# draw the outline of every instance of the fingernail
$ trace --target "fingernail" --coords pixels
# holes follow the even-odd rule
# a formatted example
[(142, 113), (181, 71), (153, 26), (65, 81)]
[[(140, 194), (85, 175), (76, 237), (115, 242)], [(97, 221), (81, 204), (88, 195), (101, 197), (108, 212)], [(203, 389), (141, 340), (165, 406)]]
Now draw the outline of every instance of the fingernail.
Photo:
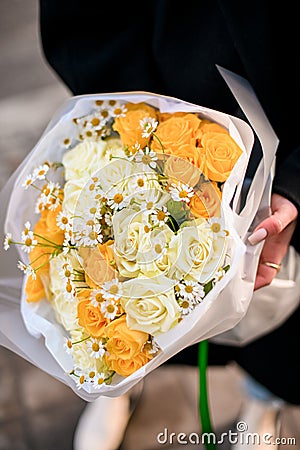
[(248, 237), (248, 241), (249, 241), (251, 245), (255, 245), (264, 240), (267, 236), (267, 231), (265, 228), (261, 228), (257, 230), (252, 234)]

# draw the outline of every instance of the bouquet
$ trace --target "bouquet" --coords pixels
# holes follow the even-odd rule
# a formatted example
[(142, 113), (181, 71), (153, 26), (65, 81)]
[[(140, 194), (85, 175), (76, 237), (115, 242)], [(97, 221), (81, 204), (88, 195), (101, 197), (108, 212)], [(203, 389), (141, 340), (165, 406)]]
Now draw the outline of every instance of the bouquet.
[(79, 97), (68, 111), (60, 114), (54, 119), (19, 173), (11, 199), (7, 217), (4, 250), (16, 245), (20, 256), (17, 265), (24, 275), (22, 289), (21, 312), (27, 331), (37, 339), (44, 338), (46, 347), (63, 373), (60, 378), (86, 399), (98, 395), (118, 395), (128, 389), (142, 377), (184, 347), (205, 337), (217, 325), (209, 322), (211, 304), (224, 315), (221, 293), (237, 273), (239, 259), (244, 251), (244, 245), (235, 229), (232, 202), (236, 188), (243, 179), (250, 153), (252, 133), (249, 126), (241, 120), (172, 98), (142, 93), (87, 95)]

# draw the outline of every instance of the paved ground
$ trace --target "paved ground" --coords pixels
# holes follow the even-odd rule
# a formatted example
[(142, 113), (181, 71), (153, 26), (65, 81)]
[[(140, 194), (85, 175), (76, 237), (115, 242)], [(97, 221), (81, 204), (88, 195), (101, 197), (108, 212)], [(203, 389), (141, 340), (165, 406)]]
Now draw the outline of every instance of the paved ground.
[[(0, 128), (1, 132), (0, 151), (0, 188), (36, 142), (55, 110), (70, 95), (46, 63), (40, 49), (37, 23), (38, 11), (37, 0), (0, 0), (0, 31)], [(0, 348), (0, 450), (72, 450), (74, 432), (81, 413), (87, 404), (65, 386), (5, 348)], [(146, 378), (143, 393), (132, 417), (123, 442), (122, 450), (153, 450), (157, 448), (182, 448), (177, 444), (159, 444), (156, 439), (156, 435), (167, 427), (170, 431), (181, 432), (199, 432), (199, 426), (197, 405), (198, 397), (198, 378), (197, 369), (185, 367), (164, 368), (156, 370)], [(209, 368), (209, 382), (212, 416), (218, 433), (233, 428), (244, 400), (241, 389), (242, 373), (235, 365), (224, 368)], [(297, 407), (285, 407), (283, 413), (283, 423), (282, 436), (297, 436), (299, 445), (281, 447), (286, 448), (300, 449), (300, 413)], [(187, 444), (184, 448), (196, 448)], [(228, 448), (225, 443), (221, 449)], [(92, 450), (88, 447), (81, 450)]]

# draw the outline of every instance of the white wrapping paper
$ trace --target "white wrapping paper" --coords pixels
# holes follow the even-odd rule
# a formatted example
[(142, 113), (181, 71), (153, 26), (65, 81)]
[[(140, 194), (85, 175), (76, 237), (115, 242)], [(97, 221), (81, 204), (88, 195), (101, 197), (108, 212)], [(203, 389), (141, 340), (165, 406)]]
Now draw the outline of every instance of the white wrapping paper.
[(65, 136), (73, 134), (71, 118), (89, 113), (91, 101), (109, 98), (122, 99), (133, 103), (144, 102), (159, 108), (161, 112), (173, 112), (178, 111), (199, 112), (202, 117), (210, 119), (226, 127), (243, 150), (243, 153), (225, 184), (222, 196), (222, 204), (227, 226), (232, 238), (232, 256), (230, 269), (223, 278), (208, 294), (203, 302), (179, 324), (169, 331), (158, 336), (156, 340), (162, 351), (144, 366), (126, 378), (115, 376), (111, 385), (103, 385), (96, 391), (85, 389), (78, 390), (73, 379), (66, 373), (72, 369), (70, 358), (63, 350), (63, 337), (60, 326), (56, 323), (50, 305), (45, 302), (34, 304), (26, 303), (23, 293), (23, 276), (16, 266), (19, 256), (17, 248), (12, 248), (8, 253), (1, 250), (0, 287), (0, 344), (18, 354), (73, 389), (76, 394), (88, 401), (94, 401), (99, 395), (119, 396), (132, 387), (146, 375), (182, 349), (192, 344), (218, 335), (234, 327), (244, 316), (248, 308), (253, 292), (253, 288), (258, 260), (262, 245), (247, 246), (247, 237), (255, 223), (254, 219), (265, 217), (269, 210), (270, 193), (275, 161), (275, 153), (278, 141), (251, 88), (245, 80), (219, 67), (222, 75), (243, 109), (260, 140), (264, 155), (251, 186), (244, 209), (238, 214), (238, 210), (242, 186), (254, 139), (253, 133), (249, 125), (240, 119), (220, 112), (172, 98), (144, 92), (115, 93), (80, 96), (69, 99), (54, 116), (40, 140), (9, 180), (0, 195), (1, 205), (1, 239), (7, 231), (18, 235), (26, 220), (34, 222), (32, 209), (35, 199), (34, 192), (26, 191), (21, 187), (21, 180), (38, 165), (55, 154), (55, 160), (61, 160), (63, 149), (57, 143), (62, 142)]

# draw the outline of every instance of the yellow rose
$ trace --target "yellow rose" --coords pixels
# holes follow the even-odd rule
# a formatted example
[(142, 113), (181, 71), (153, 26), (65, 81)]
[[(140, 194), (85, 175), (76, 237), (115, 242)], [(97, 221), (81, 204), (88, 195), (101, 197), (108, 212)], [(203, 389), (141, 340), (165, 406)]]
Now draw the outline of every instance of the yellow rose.
[(112, 246), (113, 246), (114, 240), (110, 240), (103, 244), (99, 244), (94, 248), (83, 247), (79, 249), (78, 253), (81, 258), (83, 267), (85, 272), (86, 282), (91, 288), (99, 288), (105, 281), (110, 281), (116, 277), (116, 272), (114, 269), (114, 259), (115, 259)]
[(113, 355), (113, 358), (120, 358), (124, 360), (130, 360), (140, 354), (144, 345), (148, 339), (148, 333), (140, 331), (134, 330), (129, 329), (127, 324), (125, 314), (109, 323), (105, 329), (105, 335), (108, 339), (107, 346), (107, 350), (109, 354)]
[[(54, 210), (50, 210), (46, 209), (41, 212), (41, 216), (35, 225), (33, 231), (37, 234), (46, 238), (52, 242), (59, 245), (63, 244), (64, 238), (64, 233), (58, 226), (56, 220), (58, 215), (62, 209), (61, 204)], [(41, 238), (37, 236), (37, 241), (43, 244), (47, 244), (47, 242)], [(49, 252), (49, 247), (47, 251)]]
[(201, 152), (203, 159), (203, 171), (207, 178), (213, 181), (225, 182), (229, 176), (236, 162), (242, 153), (241, 149), (230, 135), (228, 134), (216, 132), (208, 132), (203, 135), (201, 139), (201, 145), (202, 147)]
[(130, 375), (139, 369), (147, 363), (152, 357), (146, 352), (142, 352), (137, 355), (131, 359), (124, 359), (116, 357), (112, 354), (106, 356), (106, 363), (110, 369), (115, 371), (119, 375), (126, 377)]
[(156, 110), (150, 106), (144, 103), (140, 103), (136, 104), (129, 103), (126, 105), (127, 111), (124, 117), (117, 117), (113, 125), (113, 129), (119, 133), (122, 143), (126, 146), (131, 147), (138, 143), (143, 148), (148, 144), (148, 138), (142, 138), (142, 130), (140, 125), (140, 121), (145, 118), (152, 118), (156, 119), (157, 115)]
[(173, 281), (164, 276), (159, 276), (152, 279), (140, 277), (127, 281), (123, 283), (123, 295), (121, 303), (127, 315), (127, 321), (129, 329), (143, 331), (152, 335), (166, 332), (178, 323), (180, 315), (180, 308), (175, 298)]
[(221, 192), (216, 182), (203, 182), (196, 194), (190, 199), (189, 207), (194, 218), (202, 217), (208, 219), (209, 217), (218, 216), (220, 215)]
[(194, 114), (187, 114), (181, 117), (173, 116), (159, 124), (155, 133), (159, 137), (160, 143), (157, 139), (153, 139), (151, 146), (152, 150), (162, 153), (161, 142), (166, 153), (173, 154), (177, 151), (180, 146), (187, 144), (194, 146), (196, 145), (197, 131), (201, 122), (201, 120)]
[(90, 291), (89, 289), (84, 289), (78, 294), (79, 302), (77, 306), (77, 311), (78, 321), (79, 325), (83, 327), (87, 334), (94, 337), (98, 337), (102, 336), (107, 322), (105, 318), (98, 307), (93, 306), (89, 299)]
[(46, 297), (46, 295), (44, 287), (42, 280), (39, 275), (36, 275), (36, 279), (34, 279), (30, 276), (27, 277), (25, 289), (26, 297), (27, 302), (37, 302)]
[(198, 132), (198, 138), (200, 139), (204, 134), (208, 132), (212, 132), (228, 134), (228, 132), (226, 128), (216, 123), (206, 119), (204, 119), (203, 121), (202, 119)]
[[(180, 147), (178, 152), (175, 152), (167, 158), (164, 172), (167, 176), (173, 180), (179, 181), (193, 187), (198, 183), (202, 171), (198, 168), (201, 161), (199, 149), (189, 144), (187, 144)], [(182, 150), (186, 151), (183, 157)], [(188, 150), (189, 148), (193, 150), (190, 153)], [(189, 158), (192, 156), (191, 161)]]

